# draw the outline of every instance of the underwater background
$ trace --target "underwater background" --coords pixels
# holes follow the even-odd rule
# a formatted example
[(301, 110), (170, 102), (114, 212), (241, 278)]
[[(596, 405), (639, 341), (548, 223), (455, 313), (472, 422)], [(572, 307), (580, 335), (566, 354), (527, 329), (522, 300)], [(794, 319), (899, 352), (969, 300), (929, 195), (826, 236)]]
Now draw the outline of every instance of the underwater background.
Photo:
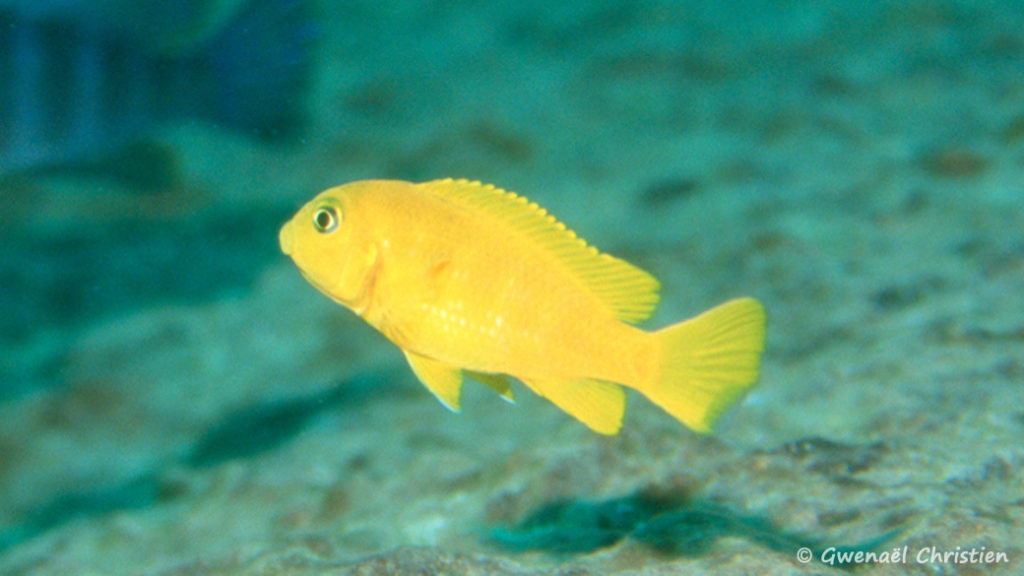
[[(0, 573), (14, 575), (438, 574), (497, 575), (842, 574), (852, 566), (871, 574), (1019, 574), (1024, 568), (1024, 32), (1021, 1), (759, 1), (728, 3), (659, 0), (577, 2), (206, 0), (151, 1), (0, 0)], [(633, 392), (621, 434), (602, 437), (520, 387), (513, 407), (480, 386), (466, 386), (461, 414), (449, 413), (416, 381), (396, 347), (310, 286), (277, 247), (278, 227), (323, 188), (362, 178), (474, 178), (516, 191), (539, 203), (597, 247), (650, 271), (662, 281), (662, 303), (647, 328), (662, 327), (739, 295), (763, 301), (770, 319), (761, 382), (708, 436), (696, 435)]]

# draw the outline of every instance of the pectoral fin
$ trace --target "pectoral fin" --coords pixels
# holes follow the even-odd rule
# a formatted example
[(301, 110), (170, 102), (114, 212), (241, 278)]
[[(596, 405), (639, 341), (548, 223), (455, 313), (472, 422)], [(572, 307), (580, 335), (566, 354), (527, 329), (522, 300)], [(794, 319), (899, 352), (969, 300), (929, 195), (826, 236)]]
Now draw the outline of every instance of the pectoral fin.
[(454, 412), (458, 412), (460, 408), (460, 393), (462, 381), (462, 371), (458, 367), (407, 351), (403, 351), (415, 375), (437, 398), (441, 403)]
[(596, 380), (575, 380), (559, 381), (537, 380), (524, 380), (524, 383), (538, 394), (546, 398), (564, 411), (576, 418), (598, 433), (610, 435), (615, 434), (620, 430), (625, 410), (625, 394), (621, 387), (615, 384)]
[(500, 395), (507, 402), (514, 404), (515, 400), (512, 392), (510, 383), (507, 377), (501, 374), (485, 373), (469, 371), (468, 374), (474, 379), (489, 387)]

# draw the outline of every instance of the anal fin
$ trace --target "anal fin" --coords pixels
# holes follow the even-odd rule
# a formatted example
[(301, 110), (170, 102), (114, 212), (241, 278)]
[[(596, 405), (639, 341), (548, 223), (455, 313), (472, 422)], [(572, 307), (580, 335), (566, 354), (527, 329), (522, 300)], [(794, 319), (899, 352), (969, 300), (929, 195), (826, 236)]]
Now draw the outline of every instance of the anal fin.
[(407, 360), (416, 376), (441, 403), (454, 412), (458, 412), (460, 408), (460, 395), (462, 380), (462, 372), (460, 368), (440, 361), (403, 350)]
[(523, 381), (528, 387), (583, 423), (593, 430), (602, 434), (611, 435), (619, 432), (625, 412), (626, 400), (624, 391), (619, 385), (597, 380), (538, 380), (532, 379)]
[(514, 404), (515, 400), (508, 377), (501, 374), (486, 373), (471, 371), (467, 371), (469, 376), (490, 388), (500, 395), (507, 402)]

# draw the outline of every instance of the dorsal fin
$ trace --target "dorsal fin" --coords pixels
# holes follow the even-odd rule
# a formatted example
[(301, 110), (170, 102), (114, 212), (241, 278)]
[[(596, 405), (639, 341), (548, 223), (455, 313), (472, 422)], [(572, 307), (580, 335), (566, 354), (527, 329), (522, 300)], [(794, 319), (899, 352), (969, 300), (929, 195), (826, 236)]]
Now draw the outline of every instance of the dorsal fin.
[(622, 321), (636, 323), (649, 317), (658, 303), (659, 282), (646, 272), (624, 261), (600, 252), (588, 244), (543, 208), (523, 197), (496, 187), (466, 180), (445, 179), (428, 182), (418, 185), (428, 192), (485, 212), (510, 226), (556, 257), (598, 297)]

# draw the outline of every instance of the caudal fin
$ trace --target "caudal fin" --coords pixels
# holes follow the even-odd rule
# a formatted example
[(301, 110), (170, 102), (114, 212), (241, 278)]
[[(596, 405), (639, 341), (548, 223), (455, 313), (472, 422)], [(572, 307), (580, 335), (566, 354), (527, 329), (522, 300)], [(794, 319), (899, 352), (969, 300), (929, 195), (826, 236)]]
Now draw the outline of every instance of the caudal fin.
[(653, 334), (659, 339), (662, 350), (662, 364), (652, 381), (637, 388), (648, 398), (693, 430), (703, 433), (710, 432), (712, 424), (729, 406), (741, 398), (756, 381), (759, 374), (760, 355), (764, 348), (765, 332), (765, 314), (762, 304), (751, 298), (740, 298), (725, 303), (689, 320), (665, 328)]

